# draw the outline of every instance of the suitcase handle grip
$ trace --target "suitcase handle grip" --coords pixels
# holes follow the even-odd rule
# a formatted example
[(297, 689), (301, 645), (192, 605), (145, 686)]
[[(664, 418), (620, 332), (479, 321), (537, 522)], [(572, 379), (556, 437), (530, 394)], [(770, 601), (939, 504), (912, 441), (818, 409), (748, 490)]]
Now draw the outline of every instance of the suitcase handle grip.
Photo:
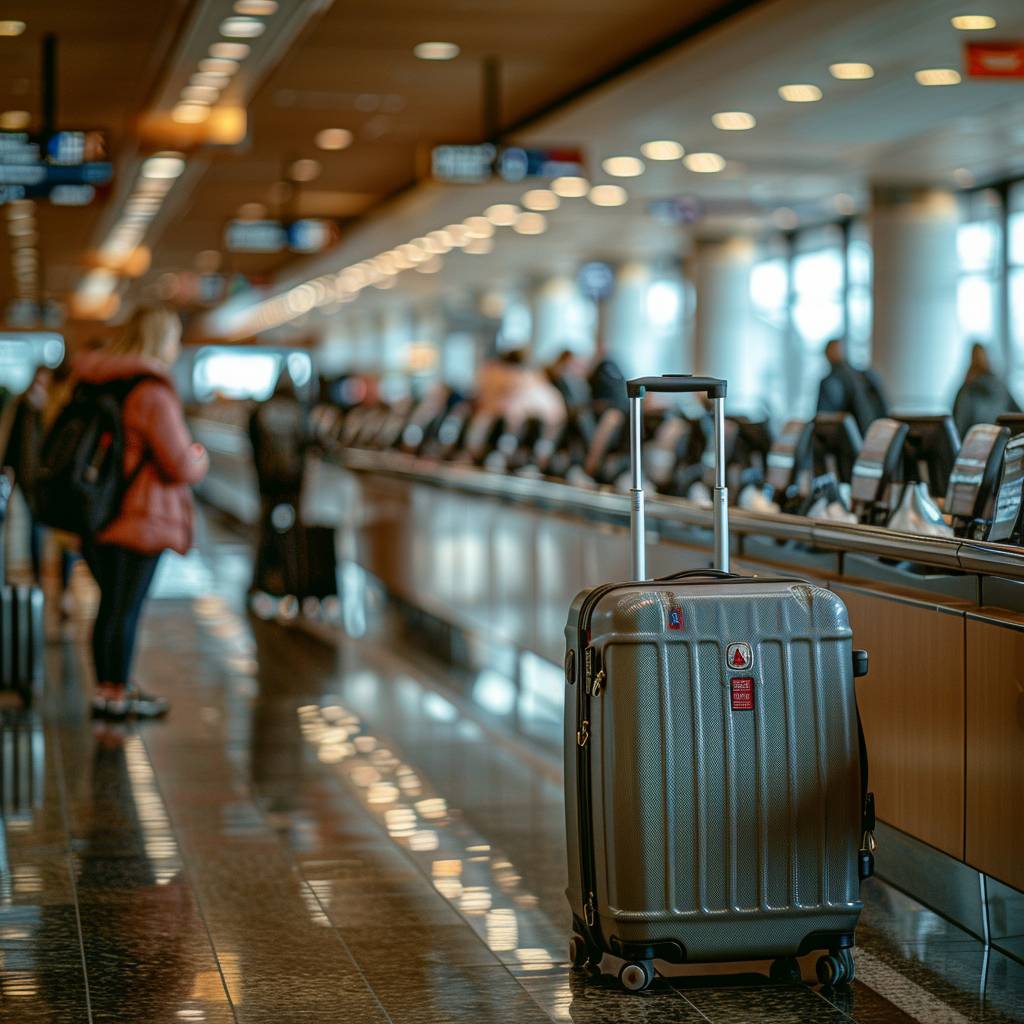
[(739, 574), (712, 568), (699, 568), (697, 569), (686, 570), (656, 578), (655, 582), (666, 582), (679, 580), (692, 577), (709, 577), (723, 579), (728, 579), (741, 578)]
[(646, 392), (659, 393), (706, 393), (712, 399), (725, 399), (727, 390), (727, 381), (718, 378), (688, 374), (668, 374), (663, 376), (635, 378), (627, 382), (627, 393), (629, 398), (642, 398)]
[(726, 484), (724, 406), (728, 382), (718, 378), (678, 374), (658, 377), (640, 377), (627, 382), (630, 410), (630, 464), (631, 468), (630, 511), (633, 580), (646, 580), (646, 562), (645, 501), (642, 468), (642, 399), (647, 392), (682, 393), (706, 392), (712, 400), (714, 430), (715, 474), (713, 499), (714, 567), (725, 574), (729, 571), (728, 496)]

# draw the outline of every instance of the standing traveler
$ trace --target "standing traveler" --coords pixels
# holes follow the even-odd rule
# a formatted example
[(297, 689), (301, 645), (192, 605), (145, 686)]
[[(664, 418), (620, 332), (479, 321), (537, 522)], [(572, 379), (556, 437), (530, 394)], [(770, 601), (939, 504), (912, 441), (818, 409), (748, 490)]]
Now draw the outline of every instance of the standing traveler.
[(287, 572), (280, 541), (284, 535), (293, 536), (290, 529), (298, 522), (305, 471), (306, 454), (312, 440), (311, 427), (307, 409), (299, 398), (286, 366), (281, 372), (272, 395), (253, 409), (248, 426), (261, 504), (252, 590), (278, 594), (287, 591)]
[(829, 372), (820, 382), (817, 408), (817, 412), (828, 413), (847, 413), (853, 415), (863, 436), (874, 421), (887, 415), (888, 406), (880, 380), (874, 370), (859, 371), (847, 361), (844, 342), (840, 339), (832, 339), (826, 345), (825, 354), (830, 366)]
[(565, 348), (545, 370), (547, 377), (562, 396), (567, 410), (571, 414), (588, 407), (591, 399), (591, 393), (581, 361), (574, 351)]
[(53, 375), (50, 367), (38, 366), (28, 388), (4, 410), (0, 432), (6, 439), (2, 464), (13, 471), (16, 485), (20, 488), (28, 509), (28, 536), (33, 578), (36, 583), (40, 582), (44, 528), (35, 517), (35, 482), (45, 430), (44, 415)]
[(1004, 381), (993, 372), (986, 347), (978, 341), (972, 345), (970, 360), (963, 384), (958, 391), (953, 405), (953, 417), (961, 438), (965, 437), (968, 430), (977, 423), (995, 423), (998, 416), (1003, 413), (1021, 411)]
[(100, 602), (91, 640), (97, 687), (92, 706), (96, 717), (159, 717), (168, 711), (168, 703), (130, 683), (130, 671), (141, 610), (163, 550), (186, 554), (192, 544), (193, 510), (189, 485), (200, 482), (208, 468), (206, 449), (191, 440), (169, 370), (180, 352), (181, 323), (176, 313), (163, 306), (146, 306), (135, 311), (120, 337), (105, 350), (84, 353), (73, 363), (76, 383), (91, 385), (120, 396), (124, 440), (124, 476), (127, 486), (114, 519), (94, 536), (82, 536), (82, 552), (100, 590)]
[(557, 426), (565, 420), (565, 404), (560, 394), (543, 372), (527, 364), (525, 349), (506, 350), (495, 359), (486, 363), (480, 370), (477, 393), (478, 410), (502, 417), (508, 430), (517, 430), (530, 418), (540, 419), (547, 426)]
[(625, 414), (629, 413), (625, 378), (617, 363), (602, 352), (597, 358), (591, 370), (588, 382), (591, 391), (594, 414), (599, 417), (604, 411), (610, 408), (619, 410)]

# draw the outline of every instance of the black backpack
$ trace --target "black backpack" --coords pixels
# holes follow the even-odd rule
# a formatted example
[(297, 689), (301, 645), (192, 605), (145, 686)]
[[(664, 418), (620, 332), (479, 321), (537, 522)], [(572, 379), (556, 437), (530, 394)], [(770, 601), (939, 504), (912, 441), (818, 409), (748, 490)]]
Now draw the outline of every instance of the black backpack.
[(142, 468), (142, 461), (129, 477), (124, 472), (125, 443), (123, 421), (123, 404), (128, 395), (145, 377), (134, 377), (101, 384), (80, 383), (44, 439), (36, 479), (36, 517), (46, 525), (88, 538), (102, 531), (118, 515), (125, 494)]

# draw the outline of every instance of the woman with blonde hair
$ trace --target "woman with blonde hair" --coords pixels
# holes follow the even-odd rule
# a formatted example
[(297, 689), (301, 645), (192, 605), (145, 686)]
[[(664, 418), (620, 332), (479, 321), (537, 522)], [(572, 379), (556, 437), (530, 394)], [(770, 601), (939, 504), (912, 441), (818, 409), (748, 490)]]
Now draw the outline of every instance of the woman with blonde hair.
[(91, 639), (97, 686), (92, 705), (97, 718), (160, 717), (169, 709), (166, 701), (130, 685), (129, 675), (140, 613), (162, 552), (169, 549), (185, 555), (192, 543), (192, 501), (189, 486), (201, 481), (208, 468), (207, 452), (191, 439), (169, 370), (179, 355), (182, 329), (178, 315), (167, 307), (154, 305), (138, 308), (113, 343), (106, 348), (81, 354), (74, 362), (75, 382), (108, 388), (121, 399), (124, 440), (124, 472), (127, 485), (118, 515), (94, 537), (82, 537), (82, 553), (100, 589), (100, 604)]

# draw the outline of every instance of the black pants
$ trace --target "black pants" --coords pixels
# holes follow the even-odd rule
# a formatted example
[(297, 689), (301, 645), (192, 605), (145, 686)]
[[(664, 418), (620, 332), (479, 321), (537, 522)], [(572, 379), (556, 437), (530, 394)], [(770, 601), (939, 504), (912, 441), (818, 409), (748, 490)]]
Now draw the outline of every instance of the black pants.
[(115, 545), (83, 544), (83, 556), (100, 589), (100, 602), (92, 637), (92, 648), (97, 682), (124, 685), (128, 681), (140, 613), (159, 560), (159, 555), (146, 555)]

